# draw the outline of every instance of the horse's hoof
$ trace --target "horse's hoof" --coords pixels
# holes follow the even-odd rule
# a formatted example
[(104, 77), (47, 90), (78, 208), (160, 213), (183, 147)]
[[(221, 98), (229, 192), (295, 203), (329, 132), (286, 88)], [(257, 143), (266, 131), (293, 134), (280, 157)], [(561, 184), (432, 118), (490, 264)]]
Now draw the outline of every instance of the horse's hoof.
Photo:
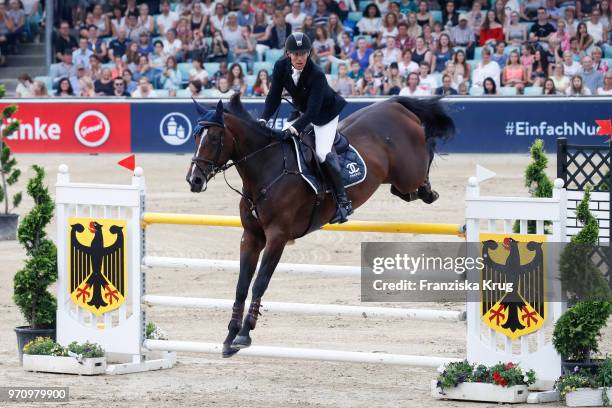
[(429, 195), (423, 198), (422, 199), (423, 202), (427, 204), (431, 204), (436, 201), (439, 197), (439, 195), (436, 191), (432, 190)]
[(245, 335), (247, 336), (238, 335), (233, 341), (230, 347), (236, 350), (237, 351), (241, 349), (246, 348), (250, 346), (252, 341), (250, 337), (251, 336)]
[(230, 344), (223, 344), (222, 355), (223, 358), (229, 358), (236, 354), (239, 350), (240, 349), (233, 349)]

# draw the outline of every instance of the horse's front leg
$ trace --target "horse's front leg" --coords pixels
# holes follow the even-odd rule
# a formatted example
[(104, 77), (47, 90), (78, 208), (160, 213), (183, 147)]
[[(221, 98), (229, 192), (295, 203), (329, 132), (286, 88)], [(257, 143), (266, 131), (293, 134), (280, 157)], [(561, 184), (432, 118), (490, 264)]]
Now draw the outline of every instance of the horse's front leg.
[(261, 304), (261, 300), (267, 288), (273, 274), (279, 262), (288, 239), (280, 234), (268, 237), (261, 264), (252, 289), (252, 300), (247, 314), (245, 317), (243, 325), (238, 334), (231, 344), (231, 348), (238, 350), (242, 348), (249, 347), (252, 342), (248, 332), (255, 328), (258, 317)]
[(233, 306), (231, 319), (228, 325), (228, 333), (226, 338), (223, 343), (222, 355), (224, 358), (231, 357), (239, 350), (231, 348), (232, 342), (241, 328), (245, 302), (248, 295), (248, 290), (254, 274), (260, 254), (265, 245), (265, 236), (261, 230), (251, 231), (245, 230), (241, 239), (240, 254), (240, 271), (236, 289), (235, 300)]

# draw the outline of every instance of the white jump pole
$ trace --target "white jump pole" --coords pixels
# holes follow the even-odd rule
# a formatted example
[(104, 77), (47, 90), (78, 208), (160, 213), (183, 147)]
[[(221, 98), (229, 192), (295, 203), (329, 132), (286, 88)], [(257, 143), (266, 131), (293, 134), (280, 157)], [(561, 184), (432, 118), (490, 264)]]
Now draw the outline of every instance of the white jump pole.
[[(252, 346), (240, 351), (236, 356), (248, 356), (326, 361), (362, 363), (370, 363), (394, 365), (402, 365), (428, 367), (437, 367), (453, 361), (460, 361), (460, 359), (454, 358), (419, 356), (364, 352), (354, 352), (316, 349), (261, 346)], [(144, 347), (151, 350), (190, 352), (221, 354), (222, 345), (216, 343), (156, 340), (145, 340)]]
[[(284, 302), (266, 302), (261, 305), (263, 309), (270, 312), (280, 312), (313, 315), (348, 316), (369, 318), (384, 317), (429, 321), (465, 321), (465, 311), (459, 311), (399, 308), (373, 307), (321, 304), (290, 303)], [(232, 310), (233, 301), (225, 299), (182, 297), (151, 295), (143, 295), (143, 303), (149, 305), (212, 309)]]

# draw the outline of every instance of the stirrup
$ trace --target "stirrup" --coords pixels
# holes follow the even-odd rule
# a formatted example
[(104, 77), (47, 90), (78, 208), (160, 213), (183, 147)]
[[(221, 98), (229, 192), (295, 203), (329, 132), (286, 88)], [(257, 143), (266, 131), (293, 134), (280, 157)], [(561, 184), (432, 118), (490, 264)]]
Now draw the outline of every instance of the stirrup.
[(347, 217), (351, 215), (353, 212), (352, 206), (350, 201), (345, 201), (347, 202), (337, 204), (336, 212), (333, 218), (331, 219), (330, 224), (334, 224), (338, 223), (339, 224), (344, 223), (348, 221)]

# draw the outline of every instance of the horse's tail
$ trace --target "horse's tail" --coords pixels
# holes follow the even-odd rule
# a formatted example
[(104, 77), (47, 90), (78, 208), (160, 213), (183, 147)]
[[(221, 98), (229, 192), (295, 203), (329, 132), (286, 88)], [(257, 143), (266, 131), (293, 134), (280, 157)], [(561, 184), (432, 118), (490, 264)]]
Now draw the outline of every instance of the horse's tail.
[(400, 96), (396, 96), (391, 99), (397, 102), (415, 114), (420, 119), (424, 126), (426, 137), (429, 143), (435, 144), (435, 139), (439, 139), (446, 141), (453, 137), (455, 132), (455, 126), (452, 118), (448, 115), (440, 102), (441, 97), (422, 99), (417, 99)]

